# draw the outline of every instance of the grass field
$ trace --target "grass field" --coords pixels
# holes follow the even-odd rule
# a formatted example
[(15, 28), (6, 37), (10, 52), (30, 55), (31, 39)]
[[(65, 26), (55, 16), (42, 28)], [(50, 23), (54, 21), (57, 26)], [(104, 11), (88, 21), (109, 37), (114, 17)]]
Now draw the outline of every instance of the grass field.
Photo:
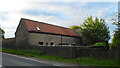
[(51, 60), (62, 62), (66, 62), (73, 63), (81, 65), (97, 66), (119, 66), (118, 63), (118, 61), (116, 60), (109, 60), (97, 59), (88, 57), (73, 59), (67, 59), (59, 56), (51, 55), (45, 53), (41, 51), (29, 50), (19, 50), (6, 48), (2, 48), (2, 52), (10, 53), (20, 55), (33, 57), (46, 59)]

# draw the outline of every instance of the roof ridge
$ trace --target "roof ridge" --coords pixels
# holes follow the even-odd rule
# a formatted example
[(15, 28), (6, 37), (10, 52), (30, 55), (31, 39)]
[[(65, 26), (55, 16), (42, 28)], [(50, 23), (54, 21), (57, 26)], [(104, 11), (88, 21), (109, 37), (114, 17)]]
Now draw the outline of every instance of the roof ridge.
[(65, 27), (57, 25), (49, 24), (50, 23), (41, 22), (29, 19), (24, 18), (20, 18), (22, 19), (32, 21), (34, 22), (41, 23), (54, 26), (66, 29), (74, 30), (66, 27)]

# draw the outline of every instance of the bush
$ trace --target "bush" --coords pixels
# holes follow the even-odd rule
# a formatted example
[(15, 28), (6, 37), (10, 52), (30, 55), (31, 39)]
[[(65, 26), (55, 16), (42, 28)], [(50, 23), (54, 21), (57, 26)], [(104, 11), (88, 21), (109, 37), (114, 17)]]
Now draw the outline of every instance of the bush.
[(111, 50), (113, 48), (117, 48), (118, 46), (118, 45), (114, 43), (113, 45), (113, 43), (109, 43), (109, 49)]
[(99, 43), (94, 43), (96, 44), (89, 46), (92, 47), (105, 47), (106, 45), (106, 43), (102, 42), (97, 42)]

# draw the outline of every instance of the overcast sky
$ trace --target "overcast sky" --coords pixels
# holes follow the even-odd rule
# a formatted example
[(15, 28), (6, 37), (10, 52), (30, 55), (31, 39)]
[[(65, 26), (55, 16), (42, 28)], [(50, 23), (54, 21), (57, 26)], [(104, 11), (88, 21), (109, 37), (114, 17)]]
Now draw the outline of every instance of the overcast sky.
[[(41, 2), (38, 0), (6, 0), (2, 0), (4, 1), (0, 2), (0, 22), (1, 28), (3, 28), (5, 32), (5, 38), (9, 38), (14, 37), (14, 34), (21, 18), (25, 18), (38, 21), (44, 22), (48, 23), (65, 27), (69, 27), (73, 25), (78, 25), (82, 24), (85, 18), (92, 15), (93, 17), (97, 17), (105, 19), (110, 29), (111, 32), (111, 34), (115, 27), (112, 24), (111, 18), (117, 18), (118, 6), (117, 0), (116, 2), (93, 2), (95, 1), (89, 2), (88, 1), (82, 2), (75, 1), (65, 2), (49, 2), (46, 0), (44, 0), (48, 2)], [(66, 0), (68, 1), (70, 0)]]

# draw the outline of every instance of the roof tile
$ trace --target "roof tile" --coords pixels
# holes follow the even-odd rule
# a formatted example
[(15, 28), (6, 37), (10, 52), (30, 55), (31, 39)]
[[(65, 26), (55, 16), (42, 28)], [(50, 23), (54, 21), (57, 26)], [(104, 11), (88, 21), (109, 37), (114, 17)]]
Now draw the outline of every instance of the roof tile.
[(71, 29), (58, 26), (45, 23), (31, 20), (27, 19), (23, 19), (26, 24), (29, 31), (39, 31), (35, 28), (38, 27), (39, 27), (41, 32), (44, 32), (58, 34), (65, 35), (74, 36), (78, 36), (78, 34), (74, 32), (75, 31)]

